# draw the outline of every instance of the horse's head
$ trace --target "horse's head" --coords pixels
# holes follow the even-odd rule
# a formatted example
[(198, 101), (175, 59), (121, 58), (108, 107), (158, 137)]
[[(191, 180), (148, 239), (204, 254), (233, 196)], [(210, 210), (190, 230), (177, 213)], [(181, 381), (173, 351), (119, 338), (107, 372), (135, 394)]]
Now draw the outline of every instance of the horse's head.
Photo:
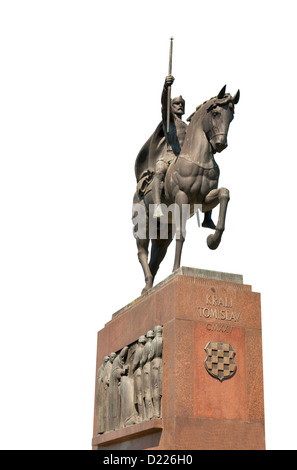
[(225, 94), (226, 85), (224, 86), (218, 95), (218, 96), (210, 100), (205, 117), (203, 125), (205, 133), (210, 143), (214, 153), (223, 151), (227, 146), (227, 136), (230, 124), (234, 116), (234, 106), (238, 103), (240, 96), (239, 89), (234, 97), (229, 94)]
[(240, 96), (239, 89), (234, 97), (225, 93), (226, 87), (225, 85), (217, 96), (207, 101), (197, 108), (196, 112), (187, 120), (191, 121), (194, 116), (200, 120), (202, 128), (212, 148), (213, 153), (220, 152), (224, 150), (227, 146), (227, 136), (230, 124), (234, 116), (234, 106), (238, 103)]

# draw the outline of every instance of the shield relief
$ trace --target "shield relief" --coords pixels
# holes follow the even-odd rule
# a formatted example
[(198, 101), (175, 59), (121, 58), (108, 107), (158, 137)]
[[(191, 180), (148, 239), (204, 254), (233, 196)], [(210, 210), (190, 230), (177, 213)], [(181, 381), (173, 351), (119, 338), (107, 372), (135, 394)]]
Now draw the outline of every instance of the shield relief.
[(237, 368), (234, 359), (236, 353), (235, 352), (231, 344), (224, 343), (218, 342), (209, 342), (205, 348), (207, 354), (207, 358), (204, 362), (207, 372), (213, 377), (221, 381), (229, 379), (235, 375)]

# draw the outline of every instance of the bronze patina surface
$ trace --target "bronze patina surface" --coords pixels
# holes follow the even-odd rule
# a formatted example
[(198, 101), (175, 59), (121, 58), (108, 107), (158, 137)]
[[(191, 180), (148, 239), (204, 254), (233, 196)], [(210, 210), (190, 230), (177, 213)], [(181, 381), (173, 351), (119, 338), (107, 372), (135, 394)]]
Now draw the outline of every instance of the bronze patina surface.
[[(187, 219), (193, 216), (199, 208), (206, 215), (202, 226), (216, 231), (207, 238), (208, 247), (214, 251), (219, 245), (224, 231), (227, 208), (230, 197), (228, 188), (218, 188), (220, 169), (213, 156), (227, 148), (227, 137), (230, 124), (234, 117), (235, 106), (241, 97), (239, 91), (233, 96), (226, 92), (226, 86), (215, 96), (196, 108), (195, 112), (188, 118), (189, 125), (182, 121), (185, 108), (185, 102), (182, 96), (170, 100), (170, 93), (174, 78), (170, 73), (165, 80), (161, 96), (162, 112), (162, 120), (152, 135), (143, 146), (136, 159), (135, 168), (137, 187), (133, 201), (133, 214), (134, 234), (137, 243), (138, 255), (145, 277), (144, 293), (152, 287), (156, 274), (172, 240), (176, 235), (176, 246), (173, 272), (180, 267), (182, 250), (185, 239)], [(219, 205), (219, 218), (215, 225), (211, 217), (211, 210)], [(148, 261), (149, 247), (151, 241), (150, 261)], [(164, 225), (166, 230), (164, 235)]]

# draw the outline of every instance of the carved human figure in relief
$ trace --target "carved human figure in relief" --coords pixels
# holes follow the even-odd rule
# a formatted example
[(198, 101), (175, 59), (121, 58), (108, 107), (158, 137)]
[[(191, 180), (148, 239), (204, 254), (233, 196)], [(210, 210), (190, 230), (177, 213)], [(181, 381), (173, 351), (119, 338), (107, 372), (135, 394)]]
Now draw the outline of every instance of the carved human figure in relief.
[(130, 376), (124, 375), (121, 378), (119, 390), (121, 406), (120, 404), (121, 413), (120, 422), (120, 428), (139, 423), (139, 416), (135, 407), (135, 401), (134, 396), (135, 392), (134, 385), (134, 378)]
[(143, 394), (144, 402), (144, 420), (148, 420), (152, 419), (153, 415), (152, 395), (151, 390), (151, 364), (148, 358), (153, 338), (154, 338), (154, 333), (151, 329), (146, 335), (147, 341), (143, 349), (142, 360), (141, 359), (142, 373)]
[(120, 390), (119, 390), (121, 378), (128, 373), (129, 367), (125, 365), (125, 361), (127, 357), (128, 352), (128, 348), (126, 345), (115, 359), (113, 363), (110, 377), (109, 396), (109, 430), (115, 430), (120, 428), (121, 407), (120, 394)]
[(156, 326), (154, 330), (154, 338), (152, 342), (148, 358), (149, 361), (151, 361), (151, 384), (152, 390), (153, 412), (153, 418), (160, 418), (161, 416), (162, 385), (163, 365), (162, 367), (163, 343), (163, 330), (162, 326)]
[(103, 380), (102, 378), (103, 384), (103, 424), (104, 430), (105, 432), (109, 430), (109, 393), (110, 379), (112, 367), (113, 362), (116, 357), (116, 352), (115, 354), (114, 352), (109, 355), (109, 359), (105, 366), (103, 373)]
[(109, 360), (109, 356), (105, 356), (102, 364), (98, 369), (96, 379), (97, 384), (96, 391), (96, 426), (97, 434), (101, 434), (105, 431), (104, 424), (103, 410), (104, 406), (104, 389), (103, 380), (105, 367)]
[(143, 350), (146, 343), (146, 339), (145, 336), (140, 336), (136, 350), (132, 367), (134, 378), (134, 400), (136, 409), (139, 417), (139, 421), (142, 421), (144, 419), (143, 402), (143, 395), (142, 372), (142, 367), (141, 363), (143, 354)]

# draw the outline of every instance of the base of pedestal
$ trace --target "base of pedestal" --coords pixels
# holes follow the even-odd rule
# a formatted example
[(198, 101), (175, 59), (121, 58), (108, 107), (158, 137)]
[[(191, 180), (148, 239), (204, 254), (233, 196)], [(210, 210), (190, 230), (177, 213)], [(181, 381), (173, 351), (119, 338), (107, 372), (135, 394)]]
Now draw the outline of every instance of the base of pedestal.
[(167, 279), (130, 304), (114, 314), (112, 320), (98, 333), (97, 370), (105, 357), (112, 352), (118, 353), (124, 346), (135, 344), (139, 338), (157, 325), (163, 325), (163, 376), (162, 417), (101, 434), (97, 434), (94, 423), (93, 449), (119, 450), (265, 450), (261, 317), (260, 294), (252, 292), (251, 286), (243, 284), (242, 276), (187, 268), (180, 268)]

